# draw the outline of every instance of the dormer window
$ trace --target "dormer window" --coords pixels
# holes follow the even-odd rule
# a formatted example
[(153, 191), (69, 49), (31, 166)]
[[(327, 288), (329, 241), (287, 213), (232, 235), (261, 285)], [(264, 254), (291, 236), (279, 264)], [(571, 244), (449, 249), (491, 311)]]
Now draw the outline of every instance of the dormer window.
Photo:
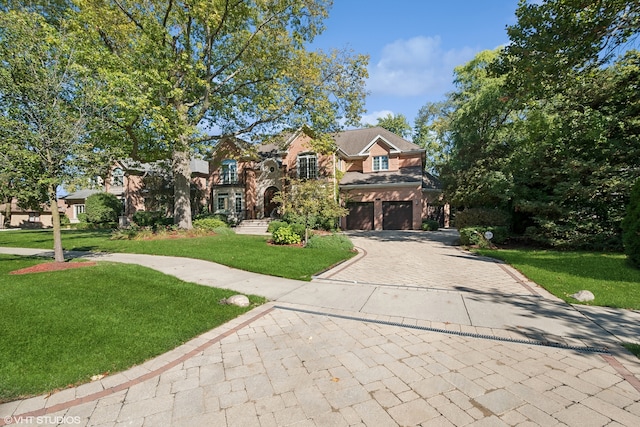
[(222, 162), (221, 173), (221, 180), (223, 184), (237, 184), (238, 182), (237, 168), (237, 164), (236, 160), (228, 159)]
[(389, 160), (388, 156), (377, 156), (373, 157), (373, 170), (376, 171), (384, 171), (389, 169)]
[(297, 170), (299, 179), (316, 179), (318, 175), (317, 166), (317, 155), (314, 153), (307, 153), (298, 155), (297, 160)]
[(124, 176), (123, 170), (120, 168), (114, 168), (112, 172), (112, 176), (111, 178), (113, 187), (121, 187), (123, 186)]

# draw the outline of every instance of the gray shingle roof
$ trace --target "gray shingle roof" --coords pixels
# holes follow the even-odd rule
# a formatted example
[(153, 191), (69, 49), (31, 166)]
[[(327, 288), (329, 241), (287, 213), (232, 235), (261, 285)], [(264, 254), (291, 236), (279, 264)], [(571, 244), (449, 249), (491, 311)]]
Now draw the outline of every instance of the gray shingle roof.
[(366, 173), (358, 172), (347, 172), (340, 181), (340, 185), (367, 185), (376, 184), (380, 185), (403, 184), (420, 184), (423, 179), (421, 167), (410, 167), (408, 168), (403, 168), (397, 171), (387, 171)]
[(422, 151), (422, 149), (417, 145), (404, 139), (397, 135), (381, 127), (373, 127), (360, 129), (344, 131), (336, 135), (336, 143), (340, 150), (348, 156), (356, 156), (360, 153), (379, 136), (395, 147), (401, 152)]
[(68, 200), (85, 199), (94, 194), (101, 192), (101, 190), (93, 189), (83, 189), (70, 193), (63, 197), (62, 198), (66, 200)]

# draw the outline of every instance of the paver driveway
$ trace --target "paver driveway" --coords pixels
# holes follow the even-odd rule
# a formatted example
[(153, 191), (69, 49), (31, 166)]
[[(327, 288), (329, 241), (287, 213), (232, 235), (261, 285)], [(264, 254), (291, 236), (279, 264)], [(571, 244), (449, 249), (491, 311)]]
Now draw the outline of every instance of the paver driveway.
[[(166, 354), (130, 370), (52, 394), (0, 405), (0, 424), (111, 426), (466, 426), (556, 426), (640, 426), (640, 363), (619, 347), (616, 338), (566, 304), (547, 299), (541, 289), (500, 265), (476, 258), (439, 242), (454, 237), (449, 233), (385, 233), (355, 233), (354, 242), (366, 250), (366, 255), (326, 273), (311, 283), (297, 285), (288, 280), (276, 299)], [(182, 262), (191, 275), (196, 264), (204, 285), (222, 270), (214, 264)], [(246, 275), (232, 287), (258, 289), (261, 277)], [(432, 319), (462, 308), (468, 313), (459, 323)], [(175, 260), (174, 274), (181, 275), (180, 260)], [(487, 316), (493, 327), (478, 324)], [(547, 337), (555, 339), (554, 345), (545, 345)], [(448, 299), (452, 308), (440, 307)], [(512, 326), (530, 320), (524, 327)], [(397, 315), (402, 305), (409, 308)], [(621, 312), (611, 312), (612, 319)]]

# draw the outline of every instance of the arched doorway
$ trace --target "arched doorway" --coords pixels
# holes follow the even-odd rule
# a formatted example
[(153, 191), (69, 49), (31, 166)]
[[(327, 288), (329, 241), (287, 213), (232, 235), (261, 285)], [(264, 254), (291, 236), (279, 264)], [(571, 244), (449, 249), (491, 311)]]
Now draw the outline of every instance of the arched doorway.
[(277, 216), (277, 208), (280, 205), (272, 200), (276, 193), (279, 191), (277, 187), (271, 186), (266, 189), (264, 193), (264, 218), (268, 218)]

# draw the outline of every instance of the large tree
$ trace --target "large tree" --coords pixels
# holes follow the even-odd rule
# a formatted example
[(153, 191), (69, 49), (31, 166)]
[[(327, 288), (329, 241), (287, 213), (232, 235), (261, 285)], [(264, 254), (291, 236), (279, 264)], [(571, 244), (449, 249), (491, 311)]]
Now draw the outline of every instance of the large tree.
[(328, 12), (329, 2), (321, 0), (205, 0), (181, 1), (77, 0), (79, 16), (87, 31), (95, 39), (94, 63), (108, 82), (105, 100), (112, 96), (112, 122), (132, 144), (132, 152), (141, 155), (165, 156), (171, 159), (174, 179), (174, 221), (180, 228), (191, 228), (190, 183), (190, 157), (226, 136), (240, 136), (250, 139), (260, 135), (307, 124), (320, 134), (337, 130), (340, 124), (356, 124), (363, 109), (367, 57), (342, 51), (328, 53), (308, 50), (309, 43), (323, 30), (322, 23)]
[(50, 25), (40, 14), (17, 10), (0, 10), (0, 175), (5, 176), (21, 202), (31, 205), (46, 201), (52, 214), (53, 221), (55, 261), (64, 262), (61, 240), (59, 214), (57, 204), (57, 188), (77, 173), (78, 162), (90, 156), (93, 148), (86, 145), (86, 125), (90, 114), (87, 102), (91, 92), (85, 73), (78, 61), (80, 54), (76, 48), (80, 43), (61, 21), (56, 26)]
[(377, 122), (375, 126), (378, 126), (390, 131), (399, 136), (403, 138), (410, 138), (412, 129), (406, 117), (402, 114), (395, 114), (390, 113), (385, 116), (377, 118)]

